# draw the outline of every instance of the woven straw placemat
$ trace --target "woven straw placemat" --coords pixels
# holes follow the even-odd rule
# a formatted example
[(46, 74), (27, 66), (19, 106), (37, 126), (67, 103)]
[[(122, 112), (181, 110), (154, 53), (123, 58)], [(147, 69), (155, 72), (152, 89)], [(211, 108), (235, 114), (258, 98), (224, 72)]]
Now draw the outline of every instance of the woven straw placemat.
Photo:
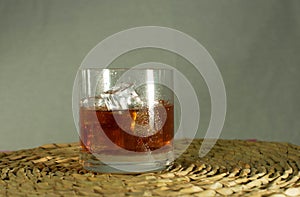
[[(94, 196), (275, 196), (300, 196), (300, 147), (286, 143), (264, 142), (253, 142), (237, 140), (219, 140), (210, 152), (203, 158), (198, 158), (198, 153), (202, 140), (194, 140), (187, 150), (174, 163), (169, 169), (161, 172), (130, 175), (112, 174), (104, 174), (89, 172), (83, 169), (78, 161), (78, 154), (79, 148), (78, 143), (68, 144), (49, 144), (37, 148), (6, 153), (0, 153), (0, 196), (73, 196), (77, 195)], [(175, 148), (180, 149), (186, 142), (180, 141)]]

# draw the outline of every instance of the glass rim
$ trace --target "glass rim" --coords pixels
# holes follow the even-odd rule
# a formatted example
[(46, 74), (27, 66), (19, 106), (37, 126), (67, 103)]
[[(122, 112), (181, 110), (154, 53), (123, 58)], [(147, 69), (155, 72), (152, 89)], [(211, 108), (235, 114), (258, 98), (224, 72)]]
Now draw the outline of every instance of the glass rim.
[(89, 67), (85, 67), (83, 68), (79, 68), (80, 71), (87, 70), (101, 70), (122, 71), (135, 70), (139, 70), (143, 71), (147, 70), (160, 71), (158, 70), (165, 71), (174, 71), (174, 69), (168, 68), (157, 68), (153, 67), (143, 68), (131, 68), (133, 67), (117, 68), (114, 67), (110, 68), (105, 68)]

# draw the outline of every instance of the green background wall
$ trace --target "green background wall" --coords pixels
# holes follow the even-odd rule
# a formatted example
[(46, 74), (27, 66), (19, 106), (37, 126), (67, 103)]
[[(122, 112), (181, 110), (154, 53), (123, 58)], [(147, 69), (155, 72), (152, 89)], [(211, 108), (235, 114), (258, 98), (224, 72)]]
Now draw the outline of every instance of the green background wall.
[[(113, 1), (77, 0), (0, 0), (0, 150), (27, 148), (53, 142), (70, 142), (78, 139), (72, 117), (71, 98), (73, 82), (77, 70), (85, 55), (98, 43), (109, 35), (132, 27), (150, 25), (170, 27), (184, 32), (197, 39), (210, 53), (216, 62), (222, 74), (227, 92), (228, 105), (226, 120), (221, 137), (228, 139), (247, 139), (252, 138), (271, 141), (286, 141), (300, 145), (300, 94), (299, 90), (300, 80), (300, 1), (284, 0), (226, 0), (185, 1), (179, 0), (152, 1), (138, 0)], [(207, 128), (210, 115), (210, 101), (207, 88), (203, 80), (194, 71), (188, 62), (172, 53), (150, 49), (144, 49), (123, 55), (114, 62), (112, 66), (130, 66), (149, 61), (160, 61), (174, 66), (183, 72), (192, 82), (200, 99), (201, 117), (198, 137), (203, 137)]]

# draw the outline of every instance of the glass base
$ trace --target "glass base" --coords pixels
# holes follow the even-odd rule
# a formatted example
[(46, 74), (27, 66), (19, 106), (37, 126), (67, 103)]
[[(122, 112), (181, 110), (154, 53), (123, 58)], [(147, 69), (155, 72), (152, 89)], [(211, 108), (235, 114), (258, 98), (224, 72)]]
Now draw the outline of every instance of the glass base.
[(84, 169), (96, 172), (107, 173), (135, 174), (145, 172), (154, 172), (163, 170), (170, 166), (174, 160), (173, 151), (166, 153), (162, 153), (151, 155), (151, 160), (149, 160), (149, 155), (132, 156), (108, 155), (99, 155), (81, 152), (81, 163)]

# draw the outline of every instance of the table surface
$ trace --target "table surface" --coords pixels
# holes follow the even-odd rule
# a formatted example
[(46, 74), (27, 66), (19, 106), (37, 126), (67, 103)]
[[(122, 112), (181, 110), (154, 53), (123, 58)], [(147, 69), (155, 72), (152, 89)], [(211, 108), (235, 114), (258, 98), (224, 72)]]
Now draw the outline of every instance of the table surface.
[[(193, 140), (189, 147), (174, 163), (169, 169), (160, 172), (135, 174), (104, 174), (85, 171), (78, 161), (79, 143), (61, 144), (50, 144), (35, 148), (5, 153), (0, 153), (0, 196), (33, 196), (37, 195), (56, 196), (72, 196), (76, 195), (83, 196), (275, 196), (300, 196), (300, 146), (285, 143), (273, 142), (256, 142), (237, 140), (219, 140), (210, 152), (203, 158), (198, 158), (198, 153), (202, 140)], [(175, 141), (175, 151), (182, 150), (189, 142), (185, 140)]]

